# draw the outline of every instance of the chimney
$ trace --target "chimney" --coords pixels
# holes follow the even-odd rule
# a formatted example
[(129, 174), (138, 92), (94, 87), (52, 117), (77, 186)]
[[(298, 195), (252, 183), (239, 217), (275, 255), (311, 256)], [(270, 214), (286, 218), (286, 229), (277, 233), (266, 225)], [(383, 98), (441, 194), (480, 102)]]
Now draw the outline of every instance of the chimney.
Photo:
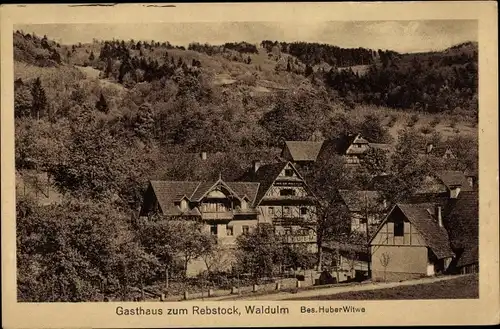
[(207, 160), (207, 152), (201, 152), (200, 155), (201, 159), (203, 160)]
[(457, 186), (450, 186), (450, 198), (453, 199), (457, 199), (459, 194), (461, 190), (461, 189), (459, 185)]
[(261, 163), (260, 160), (254, 160), (253, 163), (253, 173), (256, 173), (260, 167)]
[(438, 225), (441, 227), (443, 227), (442, 214), (441, 207), (440, 205), (436, 205), (436, 218), (438, 222)]

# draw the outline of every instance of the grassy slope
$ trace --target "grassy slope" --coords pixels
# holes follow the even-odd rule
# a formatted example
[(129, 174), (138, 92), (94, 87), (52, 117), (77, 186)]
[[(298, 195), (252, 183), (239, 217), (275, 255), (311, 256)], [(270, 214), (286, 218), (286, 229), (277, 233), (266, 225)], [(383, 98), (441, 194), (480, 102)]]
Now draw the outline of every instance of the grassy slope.
[(479, 280), (478, 275), (471, 275), (438, 282), (416, 285), (374, 290), (358, 291), (336, 294), (328, 296), (320, 296), (302, 299), (305, 300), (384, 300), (427, 299), (470, 299), (479, 297)]
[[(162, 64), (164, 55), (167, 50), (170, 57), (174, 57), (176, 62), (180, 56), (185, 62), (190, 63), (193, 58), (200, 61), (204, 71), (211, 76), (213, 85), (223, 85), (230, 91), (235, 93), (248, 92), (250, 96), (257, 97), (270, 94), (279, 89), (293, 89), (301, 86), (312, 87), (310, 80), (301, 75), (285, 72), (288, 54), (282, 54), (281, 60), (269, 55), (261, 47), (258, 54), (243, 55), (245, 59), (248, 55), (253, 60), (250, 64), (229, 60), (220, 55), (211, 56), (193, 51), (176, 49), (156, 49), (152, 51), (143, 48), (144, 57), (152, 57)], [(69, 63), (58, 68), (40, 68), (35, 66), (17, 62), (15, 69), (15, 76), (25, 79), (41, 75), (56, 76), (55, 70), (63, 70), (62, 74), (74, 69), (73, 65), (82, 65), (88, 58), (91, 50), (98, 59), (100, 48), (100, 44), (84, 44), (80, 47), (77, 47), (69, 59)], [(458, 135), (477, 136), (477, 127), (472, 121), (456, 120), (449, 115), (421, 113), (420, 118), (414, 127), (419, 130), (425, 127), (429, 128), (429, 123), (438, 117), (439, 122), (430, 132), (439, 131), (445, 138)], [(360, 117), (370, 113), (374, 113), (381, 116), (385, 124), (389, 123), (391, 115), (398, 118), (392, 126), (387, 126), (392, 136), (396, 139), (399, 131), (405, 128), (410, 117), (414, 113), (367, 105), (358, 105), (351, 112)], [(440, 55), (444, 56), (462, 53), (469, 54), (478, 49), (476, 43), (467, 43), (436, 53), (407, 54), (402, 61), (408, 63), (416, 56), (425, 63), (430, 57)], [(71, 50), (71, 46), (63, 45), (58, 49), (64, 62), (68, 62), (67, 53)], [(358, 66), (352, 68), (362, 74), (367, 66)], [(278, 62), (284, 71), (275, 72), (275, 68)], [(106, 80), (100, 87), (113, 87)], [(138, 56), (140, 51), (132, 50), (132, 55)], [(457, 121), (453, 127), (452, 121)], [(87, 73), (87, 79), (91, 78)]]

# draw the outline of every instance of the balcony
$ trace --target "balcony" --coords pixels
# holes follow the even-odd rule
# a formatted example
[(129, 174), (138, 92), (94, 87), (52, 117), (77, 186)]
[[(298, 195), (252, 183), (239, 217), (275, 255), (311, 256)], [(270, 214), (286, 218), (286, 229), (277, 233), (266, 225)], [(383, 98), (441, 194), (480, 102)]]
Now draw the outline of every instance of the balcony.
[(231, 211), (226, 211), (222, 212), (202, 212), (202, 219), (205, 220), (232, 220), (234, 216), (233, 212)]
[(310, 205), (314, 204), (315, 200), (314, 198), (310, 196), (288, 195), (276, 195), (272, 196), (264, 196), (263, 201), (270, 205), (301, 205), (306, 204)]
[(233, 212), (234, 215), (257, 215), (259, 214), (258, 210), (250, 208), (246, 208), (248, 209), (234, 209)]

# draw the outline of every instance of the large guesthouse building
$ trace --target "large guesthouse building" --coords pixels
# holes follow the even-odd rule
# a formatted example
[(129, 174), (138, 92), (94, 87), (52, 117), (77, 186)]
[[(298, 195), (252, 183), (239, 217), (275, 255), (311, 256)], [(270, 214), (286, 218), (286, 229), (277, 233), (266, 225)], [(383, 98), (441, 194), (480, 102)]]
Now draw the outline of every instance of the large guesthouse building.
[(314, 232), (315, 214), (314, 198), (308, 188), (306, 183), (292, 163), (288, 162), (281, 162), (261, 166), (259, 162), (255, 161), (251, 169), (238, 181), (225, 181), (221, 178), (215, 181), (150, 181), (140, 212), (140, 217), (149, 217), (156, 215), (172, 218), (190, 220), (201, 220), (204, 225), (204, 230), (217, 237), (217, 243), (229, 249), (235, 248), (237, 236), (251, 232), (260, 223), (267, 223), (272, 225), (276, 235), (283, 243), (300, 244), (305, 246), (312, 252), (316, 252), (316, 236)]

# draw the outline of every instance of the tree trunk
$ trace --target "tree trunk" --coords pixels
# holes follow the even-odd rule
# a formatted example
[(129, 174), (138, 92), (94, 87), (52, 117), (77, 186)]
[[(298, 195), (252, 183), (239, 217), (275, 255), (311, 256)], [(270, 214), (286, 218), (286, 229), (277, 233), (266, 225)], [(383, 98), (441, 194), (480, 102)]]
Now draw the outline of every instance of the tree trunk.
[(341, 261), (340, 254), (340, 252), (338, 248), (336, 250), (336, 260), (337, 258), (336, 265), (336, 270), (337, 284), (339, 283), (340, 275), (339, 273)]
[(184, 273), (184, 277), (187, 278), (188, 266), (189, 260), (190, 259), (186, 257), (185, 260)]
[(322, 238), (318, 236), (317, 239), (317, 246), (318, 250), (317, 261), (317, 271), (321, 271), (322, 269), (323, 257), (322, 242)]
[(165, 289), (168, 289), (169, 287), (169, 269), (167, 265), (165, 272), (166, 276)]

